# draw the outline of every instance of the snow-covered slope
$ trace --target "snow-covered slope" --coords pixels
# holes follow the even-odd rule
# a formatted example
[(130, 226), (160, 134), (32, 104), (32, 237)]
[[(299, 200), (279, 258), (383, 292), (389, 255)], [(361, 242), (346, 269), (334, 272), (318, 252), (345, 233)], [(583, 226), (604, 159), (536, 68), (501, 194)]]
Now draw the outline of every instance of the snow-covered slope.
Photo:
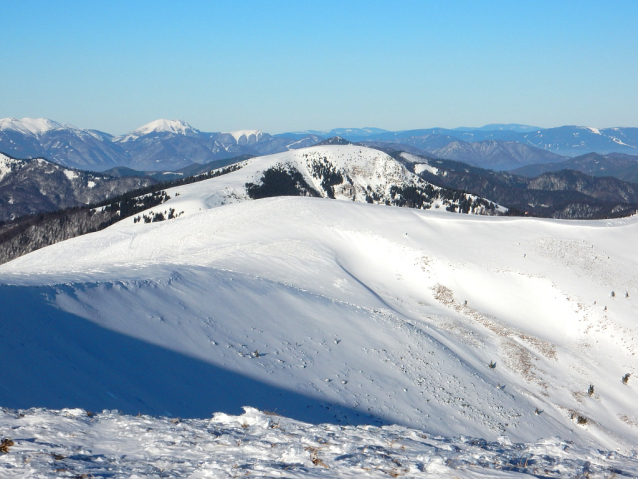
[[(638, 218), (595, 222), (574, 222), (464, 215), (317, 198), (275, 198), (239, 202), (247, 178), (285, 159), (274, 154), (225, 176), (170, 190), (169, 207), (186, 213), (173, 220), (149, 224), (127, 220), (102, 231), (44, 248), (0, 267), (0, 300), (2, 307), (0, 347), (11, 366), (0, 368), (0, 404), (9, 407), (80, 407), (202, 418), (214, 412), (238, 413), (240, 406), (253, 406), (309, 422), (399, 424), (446, 436), (462, 434), (494, 440), (502, 435), (519, 442), (554, 437), (628, 452), (638, 442), (638, 415), (635, 408), (638, 335), (636, 312), (638, 253), (631, 247), (638, 231)], [(330, 162), (351, 172), (352, 188), (357, 191), (358, 177), (376, 178), (381, 192), (392, 178), (405, 180), (404, 173), (379, 157), (346, 155), (345, 145), (317, 149), (317, 158), (330, 154)], [(282, 154), (302, 170), (303, 162), (316, 159), (310, 149)], [(350, 198), (335, 185), (335, 197)]]

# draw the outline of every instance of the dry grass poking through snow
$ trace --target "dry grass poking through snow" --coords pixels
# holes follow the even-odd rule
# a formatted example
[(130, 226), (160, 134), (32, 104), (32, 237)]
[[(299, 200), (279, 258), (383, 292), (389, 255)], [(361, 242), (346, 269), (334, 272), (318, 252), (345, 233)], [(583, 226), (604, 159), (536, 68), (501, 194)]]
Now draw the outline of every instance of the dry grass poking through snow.
[(556, 360), (556, 346), (548, 341), (539, 338), (512, 327), (504, 325), (492, 317), (483, 314), (464, 304), (457, 302), (454, 298), (453, 291), (438, 282), (432, 289), (435, 299), (444, 305), (477, 322), (499, 337), (502, 350), (504, 362), (513, 370), (518, 373), (526, 380), (547, 388), (547, 384), (542, 378), (542, 374), (547, 373), (534, 364), (536, 357), (532, 351), (520, 344), (519, 340), (529, 345), (534, 350), (550, 360)]

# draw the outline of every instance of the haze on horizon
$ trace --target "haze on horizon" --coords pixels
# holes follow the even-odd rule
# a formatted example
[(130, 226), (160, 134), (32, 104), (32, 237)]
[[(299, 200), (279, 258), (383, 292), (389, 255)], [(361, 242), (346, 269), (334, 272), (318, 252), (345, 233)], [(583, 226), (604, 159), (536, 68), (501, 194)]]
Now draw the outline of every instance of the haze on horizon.
[(41, 117), (120, 135), (158, 118), (181, 119), (203, 131), (230, 131), (254, 127), (271, 133), (364, 126), (396, 130), (437, 127), (478, 127), (492, 123), (518, 123), (547, 127), (573, 124), (599, 127), (638, 126), (638, 97), (635, 86), (638, 64), (633, 58), (638, 50), (638, 2), (627, 1), (510, 2), (506, 1), (402, 2), (399, 6), (378, 2), (236, 2), (195, 2), (184, 5), (166, 1), (112, 2), (97, 5), (72, 0), (61, 4), (39, 1), (5, 2), (0, 8), (4, 24), (0, 61), (7, 67), (0, 81), (0, 117)]

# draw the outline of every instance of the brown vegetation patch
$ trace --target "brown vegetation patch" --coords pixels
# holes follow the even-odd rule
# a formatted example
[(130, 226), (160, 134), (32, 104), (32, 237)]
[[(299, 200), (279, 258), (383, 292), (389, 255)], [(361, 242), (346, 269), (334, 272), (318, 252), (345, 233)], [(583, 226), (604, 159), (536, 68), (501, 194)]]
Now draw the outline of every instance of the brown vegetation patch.
[(550, 360), (556, 360), (556, 346), (548, 341), (536, 337), (530, 334), (499, 322), (494, 318), (483, 314), (466, 305), (455, 300), (452, 290), (438, 283), (430, 289), (432, 289), (435, 299), (444, 305), (474, 320), (498, 336), (505, 356), (504, 359), (508, 366), (518, 373), (529, 382), (534, 382), (547, 389), (547, 384), (539, 377), (539, 373), (546, 373), (533, 363), (535, 358), (531, 351), (518, 342), (522, 341)]

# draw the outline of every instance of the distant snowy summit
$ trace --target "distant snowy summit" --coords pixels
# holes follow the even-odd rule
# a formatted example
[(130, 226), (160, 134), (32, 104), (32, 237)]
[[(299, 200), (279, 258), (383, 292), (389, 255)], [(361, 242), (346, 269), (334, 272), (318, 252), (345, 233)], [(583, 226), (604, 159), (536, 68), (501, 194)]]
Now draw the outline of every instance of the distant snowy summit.
[(0, 119), (0, 130), (18, 132), (27, 135), (33, 135), (38, 136), (48, 131), (63, 128), (75, 128), (70, 125), (63, 125), (53, 120), (42, 118), (25, 118), (21, 119), (13, 118)]
[(127, 139), (134, 138), (155, 133), (167, 133), (185, 135), (196, 135), (200, 133), (200, 131), (194, 128), (186, 122), (181, 120), (173, 120), (159, 119), (146, 124), (141, 127), (122, 137), (120, 137), (122, 141), (126, 141)]

